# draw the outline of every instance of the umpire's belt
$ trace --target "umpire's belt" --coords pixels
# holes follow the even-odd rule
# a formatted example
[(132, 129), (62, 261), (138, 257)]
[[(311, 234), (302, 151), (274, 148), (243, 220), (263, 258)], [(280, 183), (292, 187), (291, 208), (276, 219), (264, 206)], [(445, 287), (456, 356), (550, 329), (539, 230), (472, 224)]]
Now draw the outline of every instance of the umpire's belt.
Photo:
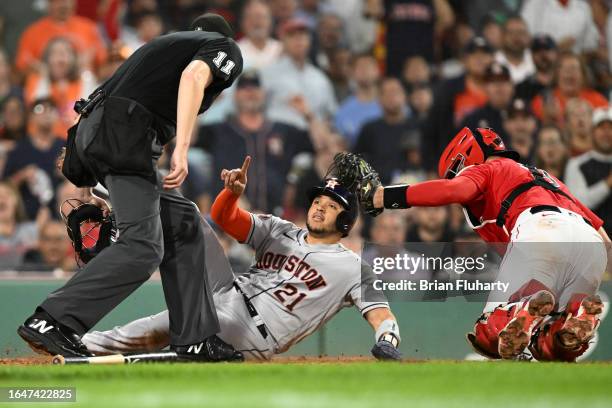
[(265, 339), (269, 336), (264, 323), (257, 311), (247, 296), (238, 285), (235, 281), (233, 285), (237, 292), (242, 295), (246, 306), (250, 316), (254, 321), (258, 330), (264, 339)]

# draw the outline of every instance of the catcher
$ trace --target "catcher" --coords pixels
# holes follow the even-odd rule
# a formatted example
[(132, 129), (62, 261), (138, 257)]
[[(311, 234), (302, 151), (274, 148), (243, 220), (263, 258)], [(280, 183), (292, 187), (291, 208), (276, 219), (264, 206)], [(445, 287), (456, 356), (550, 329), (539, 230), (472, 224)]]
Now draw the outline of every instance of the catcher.
[[(302, 229), (289, 222), (270, 215), (256, 215), (239, 208), (237, 203), (247, 184), (247, 171), (251, 160), (248, 155), (240, 169), (223, 170), (220, 176), (226, 185), (217, 197), (211, 209), (211, 217), (223, 230), (238, 241), (251, 246), (256, 252), (256, 260), (246, 275), (235, 276), (211, 227), (205, 220), (201, 220), (206, 257), (203, 269), (207, 275), (221, 329), (218, 337), (232, 345), (248, 359), (267, 360), (275, 354), (283, 352), (314, 332), (344, 307), (354, 305), (375, 331), (375, 345), (371, 351), (376, 358), (396, 360), (402, 358), (398, 348), (400, 337), (399, 327), (382, 293), (369, 293), (362, 288), (372, 288), (373, 274), (367, 265), (363, 265), (358, 255), (344, 247), (339, 241), (348, 234), (358, 215), (358, 204), (355, 195), (332, 177), (311, 190), (309, 196), (311, 203), (307, 216), (307, 229)], [(168, 310), (104, 332), (93, 331), (83, 336), (82, 341), (92, 353), (102, 354), (160, 350), (169, 344), (169, 317)]]
[(610, 239), (602, 227), (603, 221), (577, 200), (561, 182), (540, 169), (519, 164), (519, 153), (506, 149), (501, 139), (493, 130), (463, 128), (452, 140), (441, 155), (438, 168), (440, 179), (409, 185), (381, 186), (377, 175), (365, 161), (351, 154), (336, 156), (335, 165), (339, 179), (347, 185), (354, 185), (366, 213), (375, 216), (385, 209), (402, 209), (414, 206), (439, 206), (457, 203), (462, 205), (468, 223), (486, 242), (507, 244), (497, 279), (511, 284), (505, 294), (492, 292), (482, 315), (475, 324), (474, 331), (466, 336), (475, 350), (486, 357), (508, 359), (529, 358), (526, 348), (536, 360), (574, 361), (586, 351), (598, 325), (603, 304), (596, 292), (606, 268)]

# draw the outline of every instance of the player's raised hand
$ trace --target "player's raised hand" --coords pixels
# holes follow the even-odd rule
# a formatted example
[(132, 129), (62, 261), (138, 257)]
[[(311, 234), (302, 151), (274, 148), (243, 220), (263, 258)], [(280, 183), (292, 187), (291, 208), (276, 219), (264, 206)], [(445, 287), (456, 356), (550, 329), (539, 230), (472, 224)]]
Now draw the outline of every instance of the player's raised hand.
[(247, 181), (247, 175), (249, 166), (251, 161), (251, 156), (247, 155), (243, 163), (241, 168), (233, 169), (231, 170), (223, 169), (221, 173), (220, 177), (224, 182), (225, 187), (237, 195), (241, 195), (246, 187)]

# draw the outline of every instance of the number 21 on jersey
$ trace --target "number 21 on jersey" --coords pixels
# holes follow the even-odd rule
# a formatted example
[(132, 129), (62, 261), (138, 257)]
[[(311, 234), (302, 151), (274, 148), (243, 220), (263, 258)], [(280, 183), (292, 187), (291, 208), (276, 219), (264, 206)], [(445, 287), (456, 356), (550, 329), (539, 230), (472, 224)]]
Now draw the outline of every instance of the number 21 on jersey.
[[(299, 302), (307, 296), (305, 293), (298, 293), (297, 287), (291, 284), (284, 284), (283, 289), (279, 289), (273, 292), (275, 297), (291, 312)], [(293, 298), (295, 295), (295, 299)]]
[(230, 75), (233, 68), (234, 68), (235, 64), (234, 62), (228, 59), (223, 67), (221, 67), (221, 66), (226, 58), (228, 54), (222, 51), (218, 51), (217, 55), (213, 60), (213, 62), (219, 69), (220, 67), (220, 71), (228, 75)]

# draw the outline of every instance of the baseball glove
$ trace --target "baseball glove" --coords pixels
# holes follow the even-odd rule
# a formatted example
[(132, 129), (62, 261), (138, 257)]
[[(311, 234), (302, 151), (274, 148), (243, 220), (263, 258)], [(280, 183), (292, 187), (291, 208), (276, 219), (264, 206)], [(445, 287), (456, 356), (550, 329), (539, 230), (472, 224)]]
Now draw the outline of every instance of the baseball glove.
[(374, 217), (381, 213), (383, 209), (375, 208), (373, 202), (375, 191), (382, 185), (378, 174), (366, 160), (353, 153), (346, 152), (342, 152), (335, 155), (334, 160), (328, 171), (328, 176), (336, 177), (340, 183), (347, 189), (355, 191), (362, 208), (365, 213)]

